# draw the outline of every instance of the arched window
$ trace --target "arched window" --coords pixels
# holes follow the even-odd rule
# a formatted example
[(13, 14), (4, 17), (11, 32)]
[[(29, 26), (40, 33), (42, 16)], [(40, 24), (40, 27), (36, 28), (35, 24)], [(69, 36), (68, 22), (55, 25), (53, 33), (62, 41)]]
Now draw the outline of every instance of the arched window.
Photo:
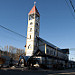
[(30, 22), (30, 26), (31, 25), (34, 23)]
[(39, 15), (36, 14), (35, 17), (38, 21), (39, 19)]
[(30, 33), (32, 30), (32, 28), (30, 28)]
[(29, 15), (29, 20), (35, 19), (34, 18), (34, 14), (30, 14), (32, 15)]
[(38, 23), (35, 24), (38, 25)]
[(30, 38), (31, 40), (31, 36), (30, 34)]
[(28, 47), (28, 49), (31, 49), (31, 43)]

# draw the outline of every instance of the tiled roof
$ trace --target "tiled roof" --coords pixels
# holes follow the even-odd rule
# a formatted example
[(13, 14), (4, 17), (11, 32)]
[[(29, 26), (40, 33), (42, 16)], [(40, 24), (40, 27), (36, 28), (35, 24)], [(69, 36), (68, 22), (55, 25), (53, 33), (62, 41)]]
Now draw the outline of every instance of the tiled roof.
[(40, 15), (35, 5), (34, 5), (30, 12), (29, 13), (29, 14), (38, 13), (36, 14)]

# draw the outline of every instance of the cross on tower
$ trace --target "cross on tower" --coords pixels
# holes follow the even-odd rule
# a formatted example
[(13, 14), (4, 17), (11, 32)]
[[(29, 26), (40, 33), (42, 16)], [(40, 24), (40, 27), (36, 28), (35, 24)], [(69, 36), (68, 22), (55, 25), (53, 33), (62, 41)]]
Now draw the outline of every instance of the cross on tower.
[(36, 3), (36, 1), (34, 1), (34, 6)]

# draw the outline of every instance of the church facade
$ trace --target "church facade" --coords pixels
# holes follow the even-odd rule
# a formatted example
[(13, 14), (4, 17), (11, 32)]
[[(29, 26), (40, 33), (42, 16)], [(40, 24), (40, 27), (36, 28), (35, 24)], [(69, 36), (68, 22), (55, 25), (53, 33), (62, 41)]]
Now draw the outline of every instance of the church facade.
[(29, 11), (28, 18), (28, 22), (27, 37), (26, 43), (25, 54), (27, 56), (31, 56), (29, 57), (34, 59), (34, 60), (38, 60), (38, 62), (36, 61), (37, 62), (33, 64), (36, 64), (37, 63), (42, 66), (44, 66), (48, 68), (52, 68), (55, 67), (53, 68), (60, 67), (67, 67), (68, 65), (68, 59), (69, 49), (61, 49), (54, 45), (39, 37), (39, 33), (40, 21), (40, 15), (35, 5), (34, 5), (30, 12)]

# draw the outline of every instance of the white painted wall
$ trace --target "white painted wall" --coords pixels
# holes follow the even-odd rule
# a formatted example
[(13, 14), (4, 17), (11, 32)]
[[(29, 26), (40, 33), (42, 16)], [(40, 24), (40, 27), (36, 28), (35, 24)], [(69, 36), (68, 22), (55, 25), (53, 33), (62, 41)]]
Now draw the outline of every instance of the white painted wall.
[[(36, 35), (38, 38), (39, 34), (39, 26), (40, 25), (36, 26), (36, 22), (39, 22), (38, 19), (37, 21), (35, 17), (36, 13), (34, 13), (34, 19), (29, 20), (28, 18), (28, 25), (27, 34), (26, 47), (25, 52), (26, 56), (32, 56), (33, 54), (34, 53), (35, 53), (37, 49), (36, 45), (37, 41), (36, 40)], [(29, 49), (28, 46), (31, 45), (31, 47)], [(30, 31), (30, 28), (32, 28), (32, 31)], [(30, 24), (32, 21), (32, 25)], [(30, 36), (31, 34), (31, 38), (30, 40)], [(39, 24), (41, 23), (37, 23)], [(37, 28), (37, 32), (36, 30)]]

